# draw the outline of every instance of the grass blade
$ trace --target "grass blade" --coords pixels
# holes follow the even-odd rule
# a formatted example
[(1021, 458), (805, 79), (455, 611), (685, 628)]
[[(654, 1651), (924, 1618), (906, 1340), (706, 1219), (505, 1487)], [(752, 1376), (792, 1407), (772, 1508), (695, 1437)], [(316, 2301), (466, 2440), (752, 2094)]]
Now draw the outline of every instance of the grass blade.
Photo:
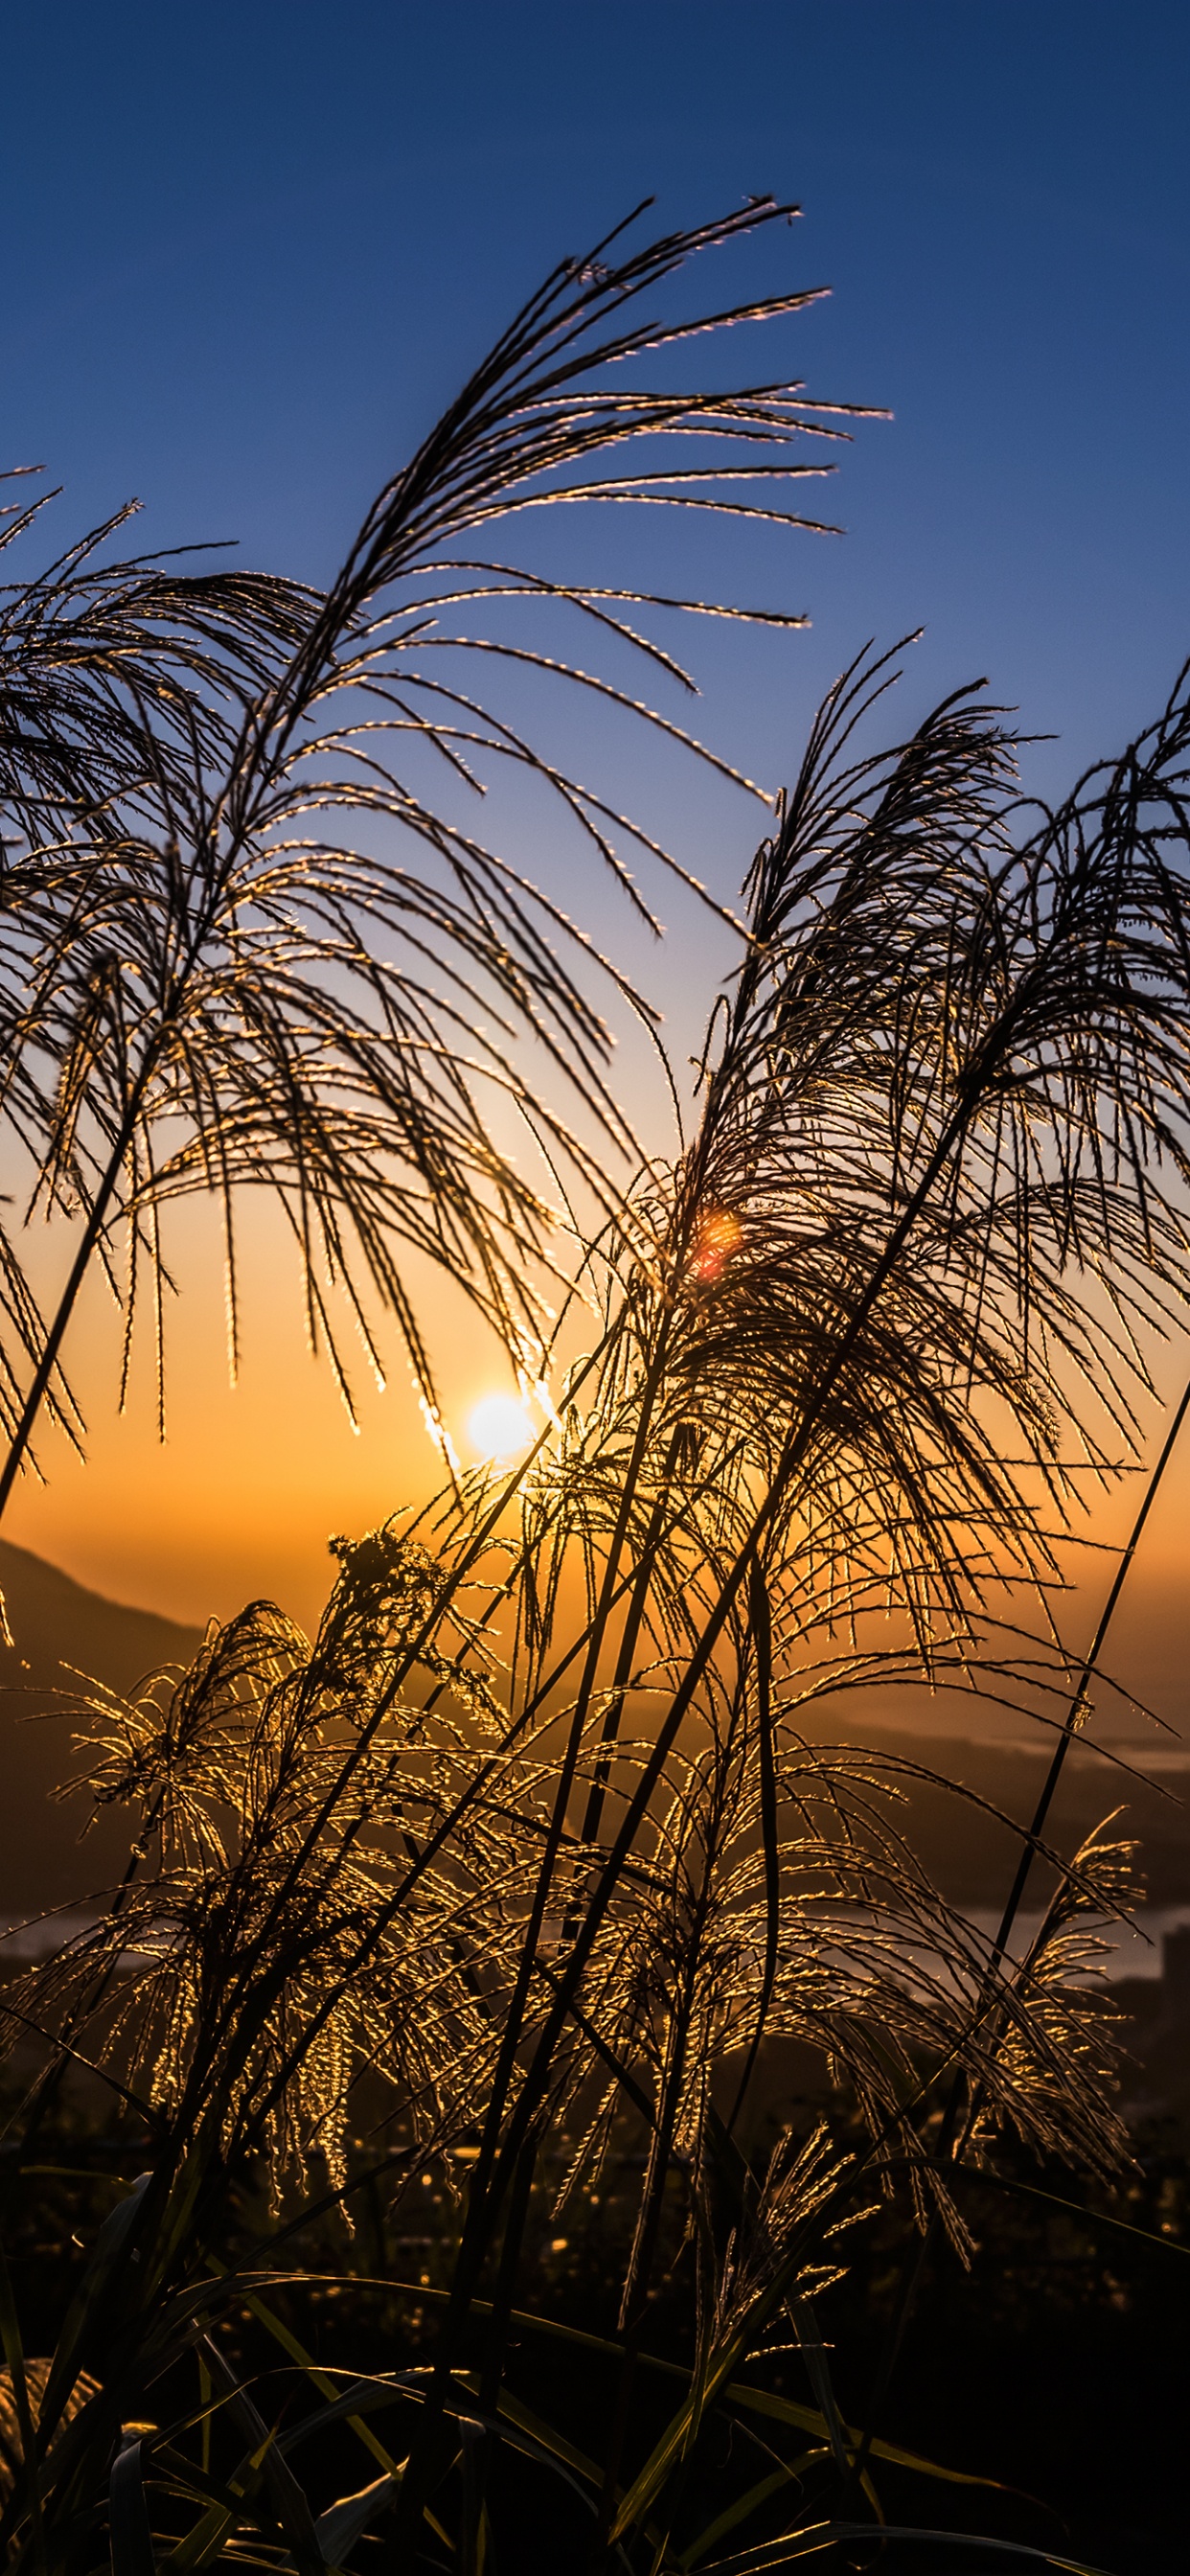
[(113, 2464), (109, 2487), (110, 2546), (112, 2576), (158, 2576), (144, 2482), (141, 2440), (125, 2440)]

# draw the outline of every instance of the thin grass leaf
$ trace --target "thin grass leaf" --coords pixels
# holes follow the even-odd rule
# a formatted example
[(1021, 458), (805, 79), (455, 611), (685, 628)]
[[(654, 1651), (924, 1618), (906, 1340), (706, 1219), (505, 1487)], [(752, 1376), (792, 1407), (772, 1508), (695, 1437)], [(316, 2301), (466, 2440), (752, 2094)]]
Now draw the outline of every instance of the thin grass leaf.
[(754, 2576), (761, 2576), (761, 2571), (782, 2566), (794, 2558), (816, 2554), (839, 2541), (865, 2541), (871, 2544), (901, 2539), (957, 2549), (994, 2552), (1008, 2558), (1063, 2571), (1063, 2576), (1111, 2576), (1105, 2568), (1011, 2540), (919, 2527), (824, 2521), (730, 2558), (709, 2562), (702, 2576)]
[(109, 2523), (112, 2576), (156, 2576), (157, 2562), (143, 2476), (142, 2445), (139, 2439), (123, 2440), (112, 2467), (109, 2489)]
[[(244, 2303), (272, 2337), (301, 2369), (321, 2395), (333, 2403), (337, 2395), (335, 2382), (329, 2374), (319, 2370), (312, 2357), (299, 2340), (267, 2304), (255, 2295), (250, 2295)], [(389, 2482), (399, 2480), (401, 2469), (363, 2418), (349, 2415), (344, 2420), (381, 2466)], [(373, 2493), (383, 2479), (361, 2493)]]
[(749, 2517), (799, 2474), (799, 2469), (815, 2459), (830, 2456), (828, 2450), (808, 2453), (798, 2462), (769, 2473), (707, 2525), (697, 2538), (683, 2549), (675, 2563), (683, 2571), (692, 2569), (711, 2547)]
[(144, 2174), (102, 2222), (86, 2266), (72, 2298), (55, 2349), (39, 2415), (40, 2441), (50, 2438), (82, 2373), (94, 2360), (112, 2289), (127, 2263), (129, 2248), (141, 2216), (152, 2176)]
[(268, 2428), (217, 2346), (207, 2336), (202, 2343), (208, 2369), (221, 2388), (227, 2412), (253, 2446), (252, 2455), (294, 2555), (300, 2576), (323, 2576), (324, 2560), (307, 2497), (278, 2448), (276, 2433)]
[(321, 2552), (328, 2568), (342, 2567), (357, 2539), (387, 2510), (398, 2490), (399, 2478), (386, 2473), (356, 2493), (339, 2499), (316, 2518), (315, 2530)]
[[(724, 2390), (724, 2400), (751, 2412), (793, 2425), (799, 2430), (822, 2436), (829, 2443), (829, 2429), (825, 2417), (816, 2409), (799, 2406), (796, 2402), (734, 2380)], [(953, 2470), (897, 2445), (878, 2440), (871, 2444), (872, 2455), (887, 2464), (902, 2467), (938, 2481), (1004, 2492), (1001, 2481), (981, 2475)], [(857, 2452), (862, 2437), (856, 2429), (846, 2427), (845, 2434), (849, 2452)]]

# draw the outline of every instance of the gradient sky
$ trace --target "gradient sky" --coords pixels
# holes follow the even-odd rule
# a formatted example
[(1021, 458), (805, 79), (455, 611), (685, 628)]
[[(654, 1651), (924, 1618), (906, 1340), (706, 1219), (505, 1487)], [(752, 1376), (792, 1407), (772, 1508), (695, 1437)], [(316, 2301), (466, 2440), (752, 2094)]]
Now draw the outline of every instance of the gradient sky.
[[(8, 25), (3, 132), (3, 460), (44, 462), (67, 487), (57, 526), (69, 535), (138, 494), (143, 545), (235, 535), (245, 561), (327, 578), (369, 499), (537, 277), (652, 191), (665, 226), (699, 219), (764, 189), (799, 200), (805, 220), (763, 247), (740, 287), (830, 283), (834, 299), (789, 327), (779, 355), (820, 394), (891, 406), (894, 424), (864, 427), (828, 499), (846, 541), (751, 538), (739, 558), (738, 588), (813, 616), (811, 633), (773, 643), (699, 635), (700, 731), (769, 784), (790, 773), (813, 701), (859, 644), (926, 625), (905, 685), (905, 713), (980, 673), (1030, 730), (1061, 738), (1032, 752), (1030, 776), (1049, 789), (1154, 715), (1190, 646), (1190, 496), (1187, 473), (1190, 11), (1057, 0), (606, 0), (606, 6), (206, 0), (203, 7), (44, 5)], [(145, 1379), (125, 1421), (113, 1417), (112, 1329), (93, 1295), (74, 1341), (94, 1432), (85, 1471), (46, 1444), (47, 1488), (23, 1492), (5, 1531), (105, 1590), (192, 1618), (267, 1589), (308, 1615), (322, 1590), (328, 1530), (366, 1526), (426, 1478), (426, 1461), (400, 1375), (351, 1436), (328, 1378), (304, 1357), (297, 1294), (264, 1229), (254, 1259), (244, 1382), (226, 1392), (218, 1248), (197, 1215), (187, 1218), (167, 1449), (157, 1452)], [(663, 791), (681, 852), (725, 895), (737, 886), (757, 832), (753, 815), (683, 779)], [(700, 917), (667, 899), (672, 948), (653, 978), (680, 1041), (702, 1018), (716, 961)], [(461, 1411), (500, 1374), (455, 1328), (446, 1339), (450, 1400)], [(1168, 1607), (1178, 1516), (1156, 1534), (1146, 1587)], [(642, 799), (659, 794), (638, 751), (628, 761)]]

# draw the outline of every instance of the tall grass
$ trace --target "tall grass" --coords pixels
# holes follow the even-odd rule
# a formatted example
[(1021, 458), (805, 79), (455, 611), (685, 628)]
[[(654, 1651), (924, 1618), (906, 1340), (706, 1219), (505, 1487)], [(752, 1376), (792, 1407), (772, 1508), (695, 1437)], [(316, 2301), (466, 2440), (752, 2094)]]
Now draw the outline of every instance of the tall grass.
[[(794, 313), (814, 298), (797, 290), (646, 321), (636, 311), (683, 267), (787, 218), (769, 198), (632, 251), (617, 233), (551, 272), (368, 510), (326, 595), (266, 579), (104, 559), (117, 519), (35, 576), (0, 590), (0, 830), (5, 850), (0, 1095), (9, 1151), (30, 1175), (25, 1216), (46, 1210), (73, 1225), (72, 1254), (56, 1307), (42, 1318), (26, 1278), (19, 1226), (3, 1238), (0, 1510), (25, 1464), (42, 1405), (77, 1422), (61, 1365), (81, 1282), (98, 1259), (124, 1304), (127, 1352), (146, 1293), (161, 1354), (168, 1271), (160, 1237), (163, 1212), (184, 1195), (210, 1196), (224, 1213), (231, 1366), (237, 1362), (236, 1208), (244, 1190), (268, 1191), (285, 1212), (301, 1266), (311, 1341), (325, 1344), (349, 1404), (349, 1375), (332, 1283), (377, 1369), (376, 1305), (402, 1334), (432, 1421), (433, 1372), (408, 1282), (409, 1254), (446, 1268), (519, 1356), (538, 1343), (551, 1211), (518, 1158), (491, 1141), (502, 1107), (527, 1121), (535, 1154), (607, 1196), (606, 1165), (630, 1169), (631, 1127), (611, 1086), (599, 987), (627, 989), (572, 920), (470, 826), (466, 810), (494, 775), (536, 779), (590, 858), (650, 920), (625, 861), (635, 848), (682, 874), (676, 856), (528, 737), (499, 683), (532, 673), (643, 723), (755, 796), (748, 780), (623, 682), (625, 661), (693, 688), (679, 661), (636, 621), (640, 607), (797, 627), (800, 617), (703, 595), (666, 599), (509, 560), (492, 535), (512, 518), (648, 506), (795, 527), (818, 525), (785, 505), (802, 477), (823, 473), (847, 406), (817, 404), (787, 381), (651, 389), (623, 378), (655, 351)], [(14, 508), (5, 543), (27, 539), (31, 512)], [(555, 649), (558, 619), (570, 618), (574, 650)]]
[[(851, 2545), (876, 2528), (881, 2478), (905, 2456), (843, 2415), (814, 2304), (881, 2194), (967, 2250), (955, 2166), (971, 2157), (993, 2172), (1007, 2141), (1105, 2178), (1129, 2153), (1113, 2095), (1116, 2033), (1092, 1972), (1130, 1891), (1129, 1853), (1109, 1825), (1071, 1856), (1024, 1827), (1053, 1895), (1025, 1955), (980, 1934), (915, 1859), (903, 1801), (916, 1767), (848, 1741), (845, 1694), (861, 1682), (953, 1684), (1027, 1709), (1066, 1741), (1092, 1687), (1044, 1625), (1070, 1517), (1139, 1445), (1154, 1346), (1179, 1327), (1186, 1271), (1188, 698), (1183, 680), (1156, 726), (1049, 812), (1018, 805), (1010, 737), (966, 691), (880, 755), (856, 747), (894, 672), (865, 656), (829, 694), (778, 822), (751, 869), (737, 969), (711, 1016), (694, 1132), (671, 1166), (650, 1162), (578, 1255), (590, 1346), (577, 1360), (560, 1324), (546, 1430), (523, 1468), (453, 1480), (430, 1510), (339, 1548), (339, 1577), (314, 1641), (262, 1603), (210, 1636), (191, 1672), (90, 1703), (84, 1786), (130, 1813), (134, 1858), (94, 1924), (4, 1991), (7, 2032), (46, 2051), (24, 2126), (26, 2160), (66, 2064), (104, 2067), (146, 2137), (146, 2170), (101, 2230), (48, 2371), (30, 2374), (10, 2293), (4, 2335), (24, 2462), (2, 2526), (14, 2568), (114, 2565), (341, 2564), (375, 2521), (393, 2566), (518, 2564), (501, 2460), (512, 2452), (584, 2518), (591, 2566), (760, 2568)], [(456, 2176), (460, 2208), (431, 2360), (398, 2348), (381, 2369), (286, 2322), (303, 2280), (283, 2259), (297, 2214), (434, 2171)], [(641, 2147), (596, 2447), (527, 2406), (518, 2389), (519, 2288), (537, 2212), (597, 2188), (628, 2133)], [(824, 2069), (833, 2115), (758, 2152), (749, 2106), (775, 2042), (795, 2042)], [(282, 2410), (231, 2365), (223, 2328), (248, 2313), (284, 2353)], [(666, 2412), (648, 2337), (663, 2273), (689, 2317), (685, 2361)], [(372, 2484), (322, 2504), (317, 2442), (347, 2422), (371, 2452)], [(706, 2503), (705, 2464), (719, 2425), (761, 2422), (770, 2453)], [(247, 2241), (242, 2193), (266, 2173), (279, 2217)], [(363, 2094), (382, 2133), (370, 2157), (351, 2145)]]

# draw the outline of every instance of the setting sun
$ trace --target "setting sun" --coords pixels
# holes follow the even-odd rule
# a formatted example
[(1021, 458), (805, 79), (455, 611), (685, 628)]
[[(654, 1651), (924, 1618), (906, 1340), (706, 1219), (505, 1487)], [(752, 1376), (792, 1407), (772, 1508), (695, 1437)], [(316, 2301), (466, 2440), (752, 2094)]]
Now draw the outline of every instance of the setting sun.
[(518, 1399), (507, 1395), (491, 1395), (480, 1401), (470, 1414), (467, 1427), (468, 1439), (478, 1459), (497, 1464), (510, 1462), (522, 1454), (537, 1437), (536, 1429), (526, 1408)]

